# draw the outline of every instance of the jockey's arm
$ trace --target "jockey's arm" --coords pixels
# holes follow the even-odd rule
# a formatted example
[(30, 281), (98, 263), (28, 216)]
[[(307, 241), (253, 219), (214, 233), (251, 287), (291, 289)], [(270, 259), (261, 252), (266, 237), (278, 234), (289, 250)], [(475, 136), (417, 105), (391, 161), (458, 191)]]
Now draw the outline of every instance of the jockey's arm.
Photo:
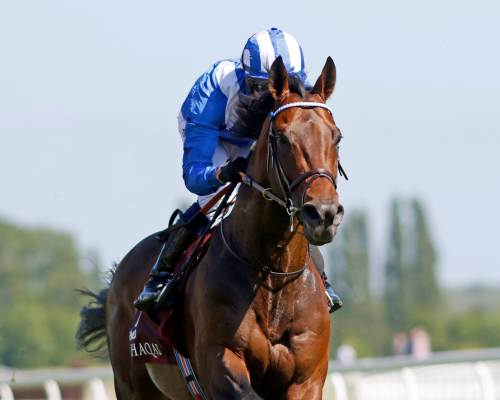
[(215, 192), (222, 184), (217, 178), (218, 168), (212, 164), (212, 158), (219, 139), (218, 131), (209, 128), (194, 124), (188, 123), (185, 130), (185, 135), (183, 161), (183, 176), (185, 184), (188, 190), (198, 195), (206, 195)]
[(183, 170), (183, 176), (185, 184), (188, 190), (198, 195), (206, 195), (215, 192), (222, 184), (218, 179), (219, 169), (213, 165), (212, 159), (219, 140), (220, 132), (225, 127), (225, 115), (227, 103), (227, 97), (221, 87), (227, 75), (227, 63), (217, 63), (198, 78), (183, 104), (181, 110), (181, 117), (184, 121), (183, 135), (184, 139)]

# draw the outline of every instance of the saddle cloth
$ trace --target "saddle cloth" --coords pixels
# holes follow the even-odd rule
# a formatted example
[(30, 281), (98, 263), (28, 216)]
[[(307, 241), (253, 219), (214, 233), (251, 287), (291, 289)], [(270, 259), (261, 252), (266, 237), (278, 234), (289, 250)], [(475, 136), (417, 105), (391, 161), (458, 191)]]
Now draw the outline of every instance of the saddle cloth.
[(186, 283), (190, 273), (198, 264), (207, 249), (212, 235), (211, 231), (205, 236), (195, 241), (184, 253), (176, 265), (175, 272), (179, 270), (193, 253), (200, 241), (202, 241), (199, 252), (194, 264), (184, 276), (175, 291), (174, 295), (178, 296), (175, 302), (176, 306), (174, 309), (164, 309), (151, 314), (137, 310), (129, 332), (130, 356), (133, 363), (178, 364), (189, 391), (194, 399), (206, 399), (197, 380), (186, 351), (182, 327), (182, 300), (184, 296)]
[(182, 280), (174, 290), (175, 302), (176, 306), (172, 309), (164, 309), (157, 312), (148, 313), (137, 310), (131, 327), (129, 333), (130, 355), (134, 363), (166, 363), (173, 364), (177, 363), (174, 350), (183, 356), (187, 357), (182, 329), (182, 319), (183, 297), (187, 280), (190, 274), (198, 264), (208, 247), (212, 234), (211, 232), (193, 242), (183, 254), (174, 268), (174, 272), (178, 271), (192, 254), (200, 241), (202, 241), (199, 252), (194, 264), (187, 273), (183, 276)]

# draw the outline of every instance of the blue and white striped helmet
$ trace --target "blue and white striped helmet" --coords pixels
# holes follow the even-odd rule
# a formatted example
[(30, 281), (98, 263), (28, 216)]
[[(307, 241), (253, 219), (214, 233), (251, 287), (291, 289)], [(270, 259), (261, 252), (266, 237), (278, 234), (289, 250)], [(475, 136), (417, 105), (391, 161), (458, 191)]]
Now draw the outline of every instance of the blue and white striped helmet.
[(291, 35), (277, 28), (272, 28), (257, 33), (249, 38), (244, 48), (241, 59), (242, 64), (247, 76), (258, 78), (266, 79), (271, 66), (274, 61), (278, 56), (282, 57), (285, 67), (289, 73), (299, 75), (303, 81), (306, 79), (303, 52), (297, 40)]

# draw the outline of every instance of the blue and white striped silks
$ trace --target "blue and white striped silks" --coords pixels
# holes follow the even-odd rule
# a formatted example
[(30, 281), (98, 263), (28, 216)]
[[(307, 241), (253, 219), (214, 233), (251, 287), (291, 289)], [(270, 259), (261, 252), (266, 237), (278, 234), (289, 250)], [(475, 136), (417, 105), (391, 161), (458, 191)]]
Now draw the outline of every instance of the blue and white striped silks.
[(239, 93), (246, 90), (244, 81), (245, 73), (238, 60), (224, 60), (216, 63), (208, 70), (200, 76), (193, 86), (183, 104), (178, 117), (179, 129), (184, 143), (183, 166), (183, 176), (187, 189), (198, 195), (207, 195), (215, 192), (221, 184), (215, 177), (216, 167), (212, 161), (215, 150), (220, 139), (225, 140), (233, 144), (247, 148), (251, 146), (252, 140), (233, 135), (231, 130), (237, 118), (236, 109)]
[(267, 74), (272, 64), (277, 57), (281, 56), (288, 73), (298, 74), (305, 79), (305, 69), (303, 52), (297, 40), (291, 35), (277, 28), (270, 28), (272, 29), (262, 31), (255, 34), (249, 38), (244, 48), (241, 61), (244, 69), (248, 75), (259, 78), (267, 78)]
[(305, 83), (306, 78), (302, 51), (298, 43), (291, 35), (276, 28), (272, 28), (254, 35), (247, 41), (241, 60), (230, 59), (217, 62), (197, 79), (182, 106), (178, 117), (179, 129), (184, 142), (183, 167), (183, 177), (188, 190), (201, 196), (213, 193), (222, 185), (215, 177), (217, 166), (212, 164), (213, 156), (219, 140), (224, 140), (247, 149), (251, 146), (252, 140), (233, 135), (231, 131), (237, 119), (236, 107), (241, 92), (246, 94), (245, 75), (261, 78), (267, 78), (267, 72), (275, 58), (281, 55), (289, 73), (298, 74)]

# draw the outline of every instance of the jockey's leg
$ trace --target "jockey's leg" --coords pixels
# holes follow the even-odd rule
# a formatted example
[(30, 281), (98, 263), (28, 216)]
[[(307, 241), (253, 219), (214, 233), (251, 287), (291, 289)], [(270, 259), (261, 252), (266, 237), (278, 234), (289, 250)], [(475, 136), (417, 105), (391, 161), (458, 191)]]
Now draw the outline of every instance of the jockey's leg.
[(151, 270), (150, 276), (145, 285), (143, 290), (134, 303), (137, 308), (144, 311), (148, 311), (153, 308), (158, 295), (165, 285), (171, 284), (173, 273), (173, 268), (186, 248), (191, 244), (206, 225), (208, 221), (205, 215), (199, 212), (200, 208), (197, 202), (195, 203), (180, 217), (179, 228), (171, 232), (163, 246), (157, 259)]
[(332, 313), (336, 311), (342, 307), (343, 302), (339, 296), (334, 290), (332, 286), (329, 282), (324, 268), (324, 260), (322, 254), (316, 246), (310, 246), (311, 256), (322, 278), (325, 288), (325, 294), (327, 298), (328, 302), (329, 312)]
[[(173, 268), (184, 251), (194, 240), (201, 232), (208, 222), (207, 217), (203, 214), (198, 212), (216, 193), (198, 197), (198, 201), (191, 206), (181, 217), (181, 223), (186, 224), (170, 234), (166, 242), (162, 248), (143, 290), (134, 303), (137, 308), (144, 311), (152, 310), (155, 304), (157, 298), (164, 286), (172, 283)], [(213, 166), (221, 166), (229, 159), (234, 159), (240, 156), (246, 156), (250, 150), (249, 146), (245, 147), (240, 147), (224, 141), (219, 141), (213, 155), (212, 162)], [(186, 223), (192, 219), (195, 214), (196, 216), (192, 222)]]

